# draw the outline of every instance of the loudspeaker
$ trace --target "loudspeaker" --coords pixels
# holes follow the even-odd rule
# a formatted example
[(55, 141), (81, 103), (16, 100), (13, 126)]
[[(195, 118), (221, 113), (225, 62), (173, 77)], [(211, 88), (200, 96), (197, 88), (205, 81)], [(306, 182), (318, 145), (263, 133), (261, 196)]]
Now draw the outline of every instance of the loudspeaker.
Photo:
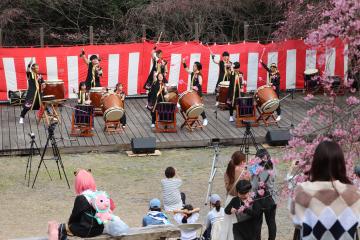
[(132, 152), (136, 154), (145, 153), (153, 153), (155, 152), (156, 144), (156, 138), (154, 137), (148, 137), (146, 138), (132, 138), (131, 143)]
[(289, 130), (269, 130), (266, 135), (265, 138), (267, 143), (271, 146), (280, 146), (288, 144), (288, 142), (291, 138), (291, 135)]

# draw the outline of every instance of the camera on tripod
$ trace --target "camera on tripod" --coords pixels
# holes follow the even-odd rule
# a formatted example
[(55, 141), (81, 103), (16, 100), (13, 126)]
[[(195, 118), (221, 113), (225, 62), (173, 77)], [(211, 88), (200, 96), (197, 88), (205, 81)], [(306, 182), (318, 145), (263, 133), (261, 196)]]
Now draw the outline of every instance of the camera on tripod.
[(28, 133), (28, 135), (33, 141), (35, 138), (35, 134), (31, 132), (32, 133)]
[(55, 135), (54, 134), (55, 129), (57, 124), (57, 122), (52, 122), (48, 127), (48, 134), (51, 136)]

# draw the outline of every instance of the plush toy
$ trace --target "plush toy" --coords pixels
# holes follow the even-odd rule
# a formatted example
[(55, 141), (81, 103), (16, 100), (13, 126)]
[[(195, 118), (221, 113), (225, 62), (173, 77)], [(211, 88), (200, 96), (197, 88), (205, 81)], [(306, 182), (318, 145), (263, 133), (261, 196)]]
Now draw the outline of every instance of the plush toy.
[(114, 217), (110, 208), (110, 199), (107, 193), (103, 191), (96, 191), (91, 194), (90, 198), (90, 202), (96, 211), (96, 213), (94, 217), (97, 221), (99, 224), (103, 224), (107, 222), (108, 221), (112, 221)]

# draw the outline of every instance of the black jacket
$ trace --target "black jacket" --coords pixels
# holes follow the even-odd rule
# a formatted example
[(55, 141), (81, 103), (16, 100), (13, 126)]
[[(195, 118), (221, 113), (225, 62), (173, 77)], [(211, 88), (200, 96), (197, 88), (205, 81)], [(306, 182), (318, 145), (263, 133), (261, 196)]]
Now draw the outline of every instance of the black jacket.
[[(237, 214), (238, 222), (233, 225), (234, 240), (255, 240), (258, 235), (259, 227), (258, 227), (261, 221), (261, 207), (258, 201), (255, 200), (250, 208), (245, 209), (243, 214)], [(245, 204), (241, 201), (239, 197), (234, 197), (226, 207), (224, 212), (228, 215), (231, 215), (231, 209), (233, 208), (238, 209)]]
[(32, 104), (31, 109), (33, 110), (37, 110), (40, 108), (41, 100), (41, 84), (45, 82), (44, 81), (41, 76), (30, 71), (27, 72), (28, 88), (27, 93), (25, 101), (25, 104), (30, 103)]
[(99, 225), (96, 220), (93, 216), (96, 214), (96, 210), (91, 206), (86, 197), (82, 195), (78, 195), (75, 200), (73, 209), (70, 217), (68, 222), (69, 228), (73, 235), (84, 238), (85, 237), (92, 237), (97, 236), (102, 234), (104, 229), (104, 224)]
[(242, 88), (242, 77), (243, 73), (241, 72), (239, 72), (239, 81), (237, 85), (236, 80), (236, 74), (238, 73), (232, 72), (229, 78), (230, 82), (229, 84), (228, 95), (228, 100), (230, 103), (230, 105), (234, 107), (236, 104), (236, 99), (240, 97), (241, 93), (240, 91)]
[[(88, 69), (88, 71), (86, 81), (85, 83), (88, 90), (92, 87), (101, 87), (100, 81), (100, 77), (101, 75), (95, 68), (93, 72), (93, 66), (92, 62), (89, 62)], [(95, 75), (94, 78), (95, 82), (93, 83), (92, 84), (93, 75)]]
[(280, 73), (277, 71), (274, 75), (271, 71), (267, 66), (265, 63), (261, 62), (262, 66), (265, 68), (269, 75), (270, 82), (277, 88), (280, 86)]
[(193, 72), (191, 72), (191, 77), (190, 88), (191, 90), (193, 86), (196, 86), (198, 88), (197, 92), (200, 97), (202, 97), (202, 87), (200, 83), (199, 77), (201, 76), (202, 78), (202, 75), (200, 74), (196, 74)]
[(152, 107), (151, 110), (154, 112), (156, 109), (156, 107), (159, 102), (163, 102), (165, 101), (164, 97), (165, 93), (165, 85), (163, 85), (163, 88), (161, 93), (159, 93), (160, 89), (160, 85), (158, 81), (157, 80), (154, 84), (153, 82), (150, 92), (150, 103)]

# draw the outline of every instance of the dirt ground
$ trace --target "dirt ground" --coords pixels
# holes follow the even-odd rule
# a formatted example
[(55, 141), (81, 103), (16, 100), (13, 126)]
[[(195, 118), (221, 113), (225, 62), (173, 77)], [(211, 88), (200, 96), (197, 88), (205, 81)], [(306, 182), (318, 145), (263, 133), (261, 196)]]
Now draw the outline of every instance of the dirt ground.
[[(188, 203), (201, 208), (201, 217), (199, 221), (203, 223), (209, 208), (204, 205), (213, 155), (213, 148), (163, 150), (161, 156), (151, 157), (129, 157), (124, 153), (94, 153), (70, 155), (62, 155), (66, 173), (70, 182), (71, 190), (67, 186), (65, 180), (60, 180), (58, 174), (55, 161), (45, 161), (54, 181), (50, 181), (43, 165), (42, 166), (34, 189), (27, 187), (24, 179), (27, 157), (0, 157), (0, 200), (2, 208), (2, 217), (0, 221), (0, 239), (5, 239), (46, 235), (48, 220), (54, 220), (61, 222), (66, 222), (71, 212), (75, 195), (73, 185), (74, 177), (73, 173), (76, 168), (91, 168), (96, 181), (98, 189), (107, 191), (111, 195), (117, 206), (115, 214), (120, 216), (129, 226), (134, 227), (141, 226), (142, 217), (147, 212), (149, 200), (156, 197), (161, 199), (161, 188), (160, 181), (164, 176), (164, 169), (169, 166), (174, 166), (183, 180), (182, 191), (186, 193)], [(222, 147), (218, 164), (219, 168), (213, 183), (213, 193), (219, 193), (224, 199), (225, 193), (223, 179), (225, 167), (231, 155), (239, 147)], [(278, 232), (278, 239), (292, 239), (293, 228), (289, 218), (285, 200), (279, 205), (277, 214)], [(279, 164), (277, 181), (283, 181), (287, 168), (287, 164)], [(33, 160), (31, 181), (34, 177), (39, 161), (39, 156)], [(269, 150), (274, 157), (282, 154), (283, 148), (273, 148)], [(264, 228), (263, 239), (266, 239), (266, 229)]]

